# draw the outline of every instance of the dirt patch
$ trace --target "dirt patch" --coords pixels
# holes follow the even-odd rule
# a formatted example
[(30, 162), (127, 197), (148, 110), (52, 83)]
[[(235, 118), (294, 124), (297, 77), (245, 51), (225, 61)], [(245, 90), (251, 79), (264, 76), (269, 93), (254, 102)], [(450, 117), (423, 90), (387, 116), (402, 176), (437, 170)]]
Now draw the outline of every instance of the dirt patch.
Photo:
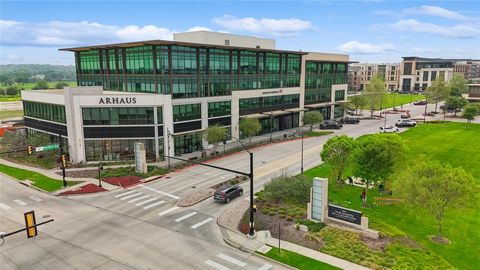
[[(66, 177), (75, 178), (97, 178), (98, 176), (98, 169), (89, 169), (91, 170), (86, 170), (66, 171)], [(61, 176), (62, 174), (62, 172), (57, 172), (55, 173)]]
[(446, 245), (444, 244), (449, 244), (452, 242), (449, 239), (441, 237), (430, 235), (429, 237), (431, 241), (436, 243), (439, 244)]
[(375, 239), (362, 235), (361, 234), (360, 239), (370, 248), (368, 249), (379, 250), (385, 251), (385, 249), (392, 241), (393, 243), (393, 239), (389, 237), (381, 237), (377, 239)]

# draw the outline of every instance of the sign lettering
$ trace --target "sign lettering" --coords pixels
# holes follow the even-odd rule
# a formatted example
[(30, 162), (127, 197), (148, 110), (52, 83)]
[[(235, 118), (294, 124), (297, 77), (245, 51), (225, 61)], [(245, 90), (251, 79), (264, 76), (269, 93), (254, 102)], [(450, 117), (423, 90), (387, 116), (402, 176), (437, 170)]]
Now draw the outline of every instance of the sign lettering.
[(362, 212), (357, 211), (330, 204), (328, 206), (328, 215), (329, 217), (356, 224), (361, 225)]
[(107, 97), (105, 98), (100, 98), (99, 103), (100, 104), (136, 104), (136, 97), (119, 97), (121, 98), (115, 97)]
[(281, 89), (279, 90), (271, 90), (262, 92), (262, 94), (279, 94), (283, 92), (283, 90)]

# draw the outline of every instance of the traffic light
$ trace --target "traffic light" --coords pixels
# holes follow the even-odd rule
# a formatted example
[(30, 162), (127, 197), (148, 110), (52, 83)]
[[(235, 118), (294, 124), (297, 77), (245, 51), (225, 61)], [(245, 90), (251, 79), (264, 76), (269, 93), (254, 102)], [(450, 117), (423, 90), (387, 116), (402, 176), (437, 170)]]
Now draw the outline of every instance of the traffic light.
[(66, 166), (68, 162), (68, 160), (67, 155), (61, 155), (62, 167), (65, 168), (66, 168)]
[(257, 207), (254, 203), (252, 211), (254, 213), (258, 212), (257, 211)]
[[(37, 236), (37, 231), (36, 224), (35, 215), (34, 211), (29, 211), (31, 212), (24, 213), (26, 227), (27, 237), (29, 238)], [(30, 227), (32, 228), (29, 228)]]
[(28, 155), (31, 155), (33, 152), (33, 147), (30, 145), (28, 145), (27, 148)]

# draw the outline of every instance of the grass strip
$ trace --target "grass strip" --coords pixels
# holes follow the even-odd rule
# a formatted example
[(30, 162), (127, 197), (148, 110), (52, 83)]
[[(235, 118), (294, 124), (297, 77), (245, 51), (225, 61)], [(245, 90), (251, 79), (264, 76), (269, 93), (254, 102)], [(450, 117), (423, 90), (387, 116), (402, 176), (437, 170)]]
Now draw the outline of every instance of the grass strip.
[(273, 247), (270, 251), (263, 255), (274, 260), (278, 261), (301, 270), (303, 269), (308, 270), (314, 269), (319, 270), (330, 270), (341, 269), (325, 263), (296, 253), (287, 250), (281, 249), (279, 253), (279, 248)]

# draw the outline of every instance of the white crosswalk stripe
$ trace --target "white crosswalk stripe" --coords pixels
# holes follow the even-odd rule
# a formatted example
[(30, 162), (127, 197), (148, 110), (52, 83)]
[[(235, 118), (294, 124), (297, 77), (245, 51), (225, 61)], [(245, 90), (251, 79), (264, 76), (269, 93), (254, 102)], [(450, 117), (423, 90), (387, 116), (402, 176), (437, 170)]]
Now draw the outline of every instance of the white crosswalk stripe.
[(159, 198), (151, 198), (149, 199), (148, 199), (139, 203), (136, 204), (136, 206), (140, 206), (156, 200)]
[(30, 196), (29, 198), (35, 201), (39, 202), (44, 201), (42, 199), (34, 195)]
[(179, 208), (180, 207), (175, 206), (173, 207), (168, 209), (158, 214), (159, 216), (163, 216), (164, 215), (172, 212)]
[(125, 192), (117, 195), (113, 197), (115, 197), (116, 198), (124, 196), (135, 192), (137, 191), (133, 190), (131, 191)]
[(235, 258), (229, 256), (222, 253), (220, 253), (216, 256), (222, 259), (237, 265), (241, 267), (245, 267), (247, 265), (246, 263), (239, 260)]
[(148, 205), (142, 208), (144, 209), (148, 209), (160, 204), (164, 203), (166, 201), (161, 200), (163, 201), (159, 201), (152, 204)]
[(142, 184), (139, 185), (139, 186), (145, 189), (147, 189), (154, 192), (158, 193), (162, 195), (167, 196), (171, 198), (177, 200), (181, 198), (173, 194), (166, 192), (161, 191), (150, 187), (149, 186), (145, 186)]
[(19, 199), (17, 199), (13, 201), (15, 202), (21, 206), (24, 206), (28, 204)]
[(125, 197), (120, 198), (120, 200), (124, 200), (138, 196), (144, 194), (140, 192), (138, 192), (133, 194), (132, 194)]
[(197, 212), (193, 211), (195, 212), (192, 212), (176, 219), (175, 218), (175, 222), (180, 222), (193, 216), (197, 214)]
[(12, 208), (8, 205), (4, 203), (0, 203), (0, 208), (4, 209), (5, 210), (11, 209)]
[(208, 261), (203, 262), (210, 266), (215, 268), (219, 270), (230, 270), (229, 268), (222, 265), (211, 260), (206, 260)]
[(271, 264), (266, 264), (264, 265), (260, 268), (257, 270), (268, 270), (273, 267)]
[(208, 218), (198, 223), (191, 226), (192, 229), (196, 229), (201, 226), (212, 221), (214, 219), (212, 218)]
[(149, 195), (144, 195), (144, 196), (136, 198), (133, 199), (128, 201), (128, 203), (136, 202), (137, 201), (150, 197)]

